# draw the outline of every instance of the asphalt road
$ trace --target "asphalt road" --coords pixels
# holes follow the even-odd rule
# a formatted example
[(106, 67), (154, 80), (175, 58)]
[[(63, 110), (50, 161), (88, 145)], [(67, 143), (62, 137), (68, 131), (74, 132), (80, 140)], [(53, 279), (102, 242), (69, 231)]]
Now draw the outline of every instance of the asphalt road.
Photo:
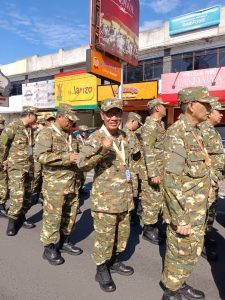
[[(62, 266), (52, 266), (42, 259), (43, 248), (39, 240), (41, 225), (41, 221), (42, 209), (41, 205), (36, 205), (29, 211), (29, 217), (38, 225), (33, 230), (27, 230), (22, 228), (15, 237), (7, 237), (5, 233), (8, 220), (0, 218), (0, 234), (1, 238), (0, 247), (0, 300), (54, 300), (58, 299), (63, 300), (85, 300), (89, 299), (96, 300), (106, 299), (129, 300), (160, 300), (163, 292), (159, 284), (162, 267), (162, 258), (164, 255), (164, 247), (155, 246), (146, 241), (141, 238), (141, 227), (139, 226), (132, 229), (131, 235), (124, 258), (127, 262), (126, 263), (133, 266), (135, 270), (134, 276), (128, 277), (124, 277), (117, 274), (113, 274), (113, 278), (116, 284), (117, 288), (116, 292), (109, 294), (104, 293), (94, 279), (95, 273), (95, 266), (91, 259), (91, 253), (93, 242), (93, 227), (89, 208), (90, 204), (89, 195), (86, 195), (82, 207), (83, 214), (78, 216), (75, 231), (73, 235), (73, 239), (84, 251), (83, 255), (76, 257), (65, 254), (62, 254), (66, 261)], [(225, 299), (225, 228), (217, 222), (215, 225), (215, 236), (217, 240), (219, 253), (219, 260), (215, 263), (210, 264), (205, 259), (201, 258), (193, 274), (188, 282), (193, 286), (202, 290), (206, 293), (206, 299), (211, 300)], [(221, 199), (219, 205), (219, 211), (218, 220), (221, 224), (225, 219), (225, 200)], [(90, 189), (90, 183), (88, 183), (85, 188)]]

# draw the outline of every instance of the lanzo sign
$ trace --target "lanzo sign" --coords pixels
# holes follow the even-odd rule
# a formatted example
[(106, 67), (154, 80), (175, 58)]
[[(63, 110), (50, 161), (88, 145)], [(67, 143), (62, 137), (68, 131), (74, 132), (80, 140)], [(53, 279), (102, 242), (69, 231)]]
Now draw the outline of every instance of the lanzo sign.
[(169, 31), (170, 35), (173, 35), (193, 30), (212, 26), (219, 25), (220, 23), (220, 6), (215, 6), (213, 7), (212, 7), (201, 10), (191, 13), (180, 16), (170, 20), (169, 25)]
[(22, 87), (23, 102), (23, 106), (33, 106), (39, 108), (54, 108), (54, 80), (49, 80), (47, 81), (33, 82), (31, 83), (23, 84)]
[(112, 59), (106, 56), (99, 52), (92, 50), (88, 49), (90, 50), (87, 50), (86, 68), (88, 73), (96, 74), (98, 76), (107, 79), (109, 79), (115, 82), (120, 82), (121, 78), (121, 66), (119, 62)]

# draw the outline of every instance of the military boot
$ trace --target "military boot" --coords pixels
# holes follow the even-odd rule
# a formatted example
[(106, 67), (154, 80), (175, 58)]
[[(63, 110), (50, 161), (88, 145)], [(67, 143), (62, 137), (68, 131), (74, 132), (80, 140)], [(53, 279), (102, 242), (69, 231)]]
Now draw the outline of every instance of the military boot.
[(204, 246), (202, 250), (201, 256), (209, 261), (216, 261), (218, 257), (218, 256), (214, 247), (212, 246), (204, 245)]
[(8, 218), (8, 214), (7, 210), (5, 206), (5, 204), (0, 204), (0, 217), (3, 217)]
[(17, 234), (18, 230), (18, 220), (15, 220), (11, 218), (8, 218), (8, 224), (6, 234), (9, 236), (15, 236)]
[(178, 291), (172, 291), (168, 289), (167, 288), (164, 292), (163, 296), (161, 300), (182, 300), (182, 298)]
[(51, 243), (50, 245), (44, 247), (43, 258), (43, 259), (48, 260), (48, 262), (52, 265), (60, 265), (64, 263), (65, 261), (63, 257), (61, 256), (60, 252), (58, 252), (55, 244)]
[(204, 241), (205, 245), (208, 246), (216, 246), (216, 240), (212, 237), (208, 235), (206, 235)]
[(198, 290), (195, 289), (185, 283), (184, 283), (182, 287), (182, 288), (179, 289), (179, 294), (183, 296), (187, 299), (190, 300), (195, 299), (199, 300), (203, 300), (205, 299), (205, 295), (202, 291)]
[(157, 227), (155, 223), (155, 225), (148, 224), (150, 225), (144, 225), (142, 238), (156, 245), (159, 245), (161, 241), (159, 237), (159, 232)]
[(27, 229), (31, 229), (37, 226), (35, 224), (31, 222), (26, 220), (26, 218), (24, 214), (21, 214), (19, 220), (20, 218), (20, 222), (22, 227)]
[(128, 276), (132, 275), (134, 273), (134, 269), (132, 267), (128, 266), (127, 266), (122, 262), (118, 259), (118, 256), (114, 256), (109, 260), (108, 264), (110, 268), (111, 273), (117, 273), (121, 275)]
[(99, 282), (100, 287), (103, 291), (108, 292), (113, 292), (116, 290), (116, 286), (114, 282), (108, 269), (108, 267), (107, 263), (100, 264), (102, 265), (97, 266), (97, 272), (95, 278), (96, 281)]
[(68, 253), (68, 254), (77, 256), (83, 253), (83, 250), (80, 248), (76, 246), (70, 241), (70, 237), (67, 235), (60, 234), (59, 249), (62, 252)]

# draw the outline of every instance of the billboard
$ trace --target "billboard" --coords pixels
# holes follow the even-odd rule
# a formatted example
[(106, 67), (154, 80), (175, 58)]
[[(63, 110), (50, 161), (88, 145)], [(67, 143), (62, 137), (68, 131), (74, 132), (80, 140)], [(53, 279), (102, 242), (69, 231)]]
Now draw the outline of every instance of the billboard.
[(67, 75), (64, 76), (63, 75), (57, 75), (55, 78), (55, 106), (58, 107), (60, 103), (66, 103), (76, 107), (76, 108), (80, 108), (93, 109), (97, 107), (97, 85), (100, 84), (100, 80), (96, 76), (86, 73), (81, 74)]
[[(158, 88), (158, 84), (157, 81), (150, 81), (152, 82), (147, 82), (128, 84), (124, 84), (123, 87), (123, 100), (127, 101), (132, 100), (145, 100), (152, 99), (156, 97), (157, 97)], [(104, 86), (99, 86), (98, 89), (98, 101), (102, 101), (107, 98), (118, 97), (119, 94), (118, 85), (106, 85)]]
[(121, 78), (121, 66), (119, 62), (112, 59), (106, 56), (101, 53), (94, 50), (87, 50), (86, 68), (88, 73), (91, 73), (103, 78), (108, 79), (115, 82), (120, 82)]
[(173, 35), (193, 30), (212, 26), (219, 25), (220, 23), (220, 6), (215, 6), (213, 7), (212, 7), (201, 10), (191, 13), (180, 16), (170, 20), (169, 25), (169, 31), (170, 35)]
[(110, 54), (132, 65), (137, 65), (138, 63), (139, 28), (139, 0), (101, 0), (99, 8), (96, 0), (92, 0), (91, 35), (91, 44), (92, 46)]
[(54, 108), (54, 80), (49, 80), (47, 81), (32, 82), (25, 84), (23, 84), (22, 87), (23, 102), (23, 106), (33, 106), (39, 108)]

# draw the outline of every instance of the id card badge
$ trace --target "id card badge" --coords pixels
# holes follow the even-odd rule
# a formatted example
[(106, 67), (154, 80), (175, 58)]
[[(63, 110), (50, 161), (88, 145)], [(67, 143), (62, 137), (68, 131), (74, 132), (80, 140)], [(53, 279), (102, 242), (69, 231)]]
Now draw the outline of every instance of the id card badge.
[(28, 149), (28, 156), (32, 156), (33, 154), (33, 149), (34, 148), (30, 147)]
[(130, 182), (131, 180), (131, 174), (129, 170), (128, 169), (125, 171), (125, 175), (127, 182)]

